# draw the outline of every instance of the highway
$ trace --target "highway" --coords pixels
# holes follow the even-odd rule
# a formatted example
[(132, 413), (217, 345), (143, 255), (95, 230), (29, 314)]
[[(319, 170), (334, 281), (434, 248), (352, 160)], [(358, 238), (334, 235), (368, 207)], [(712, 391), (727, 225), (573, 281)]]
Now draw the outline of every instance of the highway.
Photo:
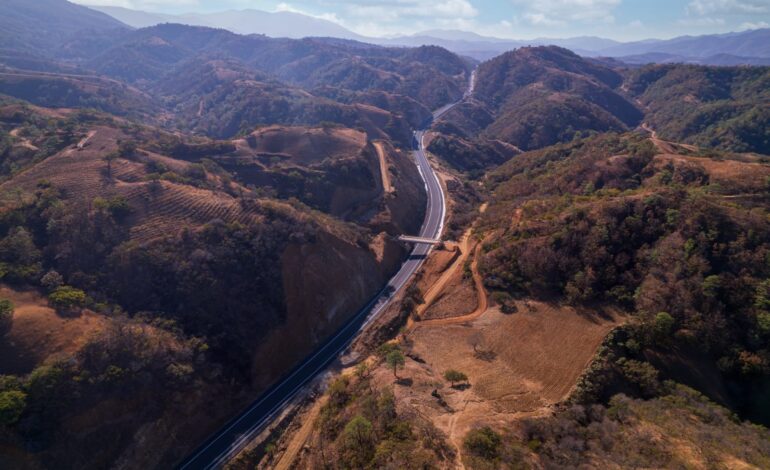
[[(399, 270), (379, 293), (338, 331), (282, 379), (267, 390), (245, 410), (200, 446), (177, 467), (184, 470), (216, 469), (221, 467), (241, 450), (271, 422), (302, 389), (322, 372), (345, 351), (359, 332), (377, 318), (387, 307), (396, 293), (400, 291), (422, 264), (433, 246), (426, 244), (418, 244)], [(425, 218), (418, 236), (422, 238), (437, 239), (442, 235), (446, 213), (445, 196), (437, 176), (429, 163), (424, 146), (425, 130), (414, 132), (414, 159), (426, 188), (427, 204)], [(433, 120), (437, 119), (462, 101), (446, 105), (433, 113)], [(472, 94), (475, 78), (475, 71), (471, 76), (469, 88), (462, 99)], [(424, 126), (429, 128), (430, 122)]]

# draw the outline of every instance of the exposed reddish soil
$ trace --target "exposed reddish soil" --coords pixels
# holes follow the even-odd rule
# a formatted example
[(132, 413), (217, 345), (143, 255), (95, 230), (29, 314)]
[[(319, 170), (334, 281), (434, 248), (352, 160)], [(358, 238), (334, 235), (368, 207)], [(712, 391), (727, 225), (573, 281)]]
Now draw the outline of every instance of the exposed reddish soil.
[[(413, 352), (427, 364), (412, 364), (402, 376), (414, 371), (415, 381), (426, 385), (399, 392), (406, 401), (432, 417), (434, 423), (447, 433), (461, 452), (461, 439), (471, 427), (482, 424), (502, 427), (519, 417), (549, 413), (551, 406), (566, 398), (608, 332), (624, 319), (617, 315), (601, 316), (589, 313), (578, 313), (573, 308), (530, 302), (531, 310), (522, 302), (518, 305), (520, 313), (505, 315), (496, 308), (489, 309), (475, 319), (459, 324), (419, 326), (407, 335), (413, 343)], [(469, 389), (452, 389), (443, 380), (440, 374), (449, 369), (456, 369), (468, 374), (470, 385)], [(449, 412), (437, 406), (428, 388), (436, 386), (453, 411)]]
[(387, 160), (387, 156), (383, 146), (382, 142), (374, 142), (375, 149), (376, 149), (380, 167), (381, 179), (384, 191), (390, 193), (394, 191), (392, 184), (391, 186), (389, 164)]

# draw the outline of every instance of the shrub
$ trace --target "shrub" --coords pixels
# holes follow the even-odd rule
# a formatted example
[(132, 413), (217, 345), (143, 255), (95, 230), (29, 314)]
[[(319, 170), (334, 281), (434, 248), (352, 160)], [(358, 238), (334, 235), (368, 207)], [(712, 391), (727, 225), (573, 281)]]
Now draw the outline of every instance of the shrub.
[(379, 346), (376, 352), (379, 357), (383, 358), (387, 357), (389, 353), (399, 350), (399, 346), (394, 343), (387, 342)]
[(0, 241), (0, 277), (10, 282), (22, 283), (27, 282), (36, 282), (40, 274), (40, 264), (41, 254), (34, 242), (33, 238), (29, 231), (22, 227), (18, 227), (11, 230), (6, 238)]
[(653, 328), (657, 338), (660, 339), (664, 339), (669, 338), (674, 328), (675, 324), (675, 320), (669, 313), (665, 312), (659, 312), (656, 316), (654, 322)]
[(453, 369), (449, 369), (444, 373), (444, 377), (447, 381), (451, 382), (453, 388), (456, 382), (463, 382), (468, 380), (467, 375), (459, 371)]
[(0, 334), (3, 334), (9, 330), (13, 319), (14, 307), (13, 303), (9, 300), (5, 299), (0, 299)]
[(403, 354), (400, 350), (394, 350), (389, 353), (386, 358), (386, 361), (389, 367), (393, 368), (393, 373), (395, 377), (398, 377), (397, 374), (398, 369), (403, 367), (405, 363), (405, 358)]
[(0, 425), (11, 425), (16, 423), (26, 407), (26, 394), (17, 390), (12, 390), (0, 393)]
[(372, 459), (374, 451), (374, 435), (372, 423), (361, 415), (357, 415), (348, 422), (344, 429), (342, 436), (346, 456), (352, 468), (363, 468)]
[(62, 276), (56, 270), (50, 270), (41, 278), (40, 282), (43, 287), (50, 292), (51, 292), (62, 286), (64, 284), (64, 280)]
[(52, 307), (61, 312), (70, 312), (83, 307), (86, 301), (86, 294), (81, 290), (68, 286), (61, 286), (49, 295), (49, 302)]
[(137, 143), (132, 140), (123, 140), (118, 143), (118, 154), (124, 158), (128, 158), (132, 157), (136, 154), (137, 150)]
[(64, 369), (57, 365), (45, 365), (36, 368), (27, 378), (25, 390), (30, 397), (31, 401), (42, 406), (51, 405), (55, 406), (61, 404), (64, 400), (62, 394), (62, 390), (66, 387), (68, 378)]
[(94, 198), (94, 208), (101, 210), (105, 210), (117, 220), (121, 220), (127, 216), (132, 212), (132, 209), (127, 200), (127, 199), (121, 196), (116, 196), (106, 200), (100, 197)]
[(489, 427), (485, 426), (480, 428), (469, 431), (464, 440), (463, 446), (472, 454), (488, 460), (492, 460), (498, 457), (502, 441), (501, 436)]

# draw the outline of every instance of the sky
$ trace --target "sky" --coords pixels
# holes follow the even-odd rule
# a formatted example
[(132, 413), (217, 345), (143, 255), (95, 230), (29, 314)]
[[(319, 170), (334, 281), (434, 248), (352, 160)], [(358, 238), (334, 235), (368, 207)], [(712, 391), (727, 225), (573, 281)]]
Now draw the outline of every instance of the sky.
[(77, 3), (119, 6), (147, 11), (170, 13), (207, 12), (249, 8), (270, 11), (293, 11), (327, 19), (365, 36), (389, 36), (414, 33), (434, 29), (457, 29), (503, 38), (529, 39), (539, 37), (561, 38), (579, 36), (599, 36), (624, 41), (651, 38), (667, 38), (684, 35), (710, 34), (770, 27), (770, 0), (72, 0)]

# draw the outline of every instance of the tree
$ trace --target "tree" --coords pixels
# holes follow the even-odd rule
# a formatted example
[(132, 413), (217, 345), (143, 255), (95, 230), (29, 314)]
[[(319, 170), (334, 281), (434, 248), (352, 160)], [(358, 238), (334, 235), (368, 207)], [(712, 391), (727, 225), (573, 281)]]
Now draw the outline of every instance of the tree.
[(11, 282), (34, 282), (39, 279), (41, 266), (40, 261), (42, 256), (35, 244), (32, 236), (28, 230), (22, 227), (18, 227), (11, 230), (8, 235), (0, 243), (0, 276)]
[(386, 361), (389, 367), (393, 368), (394, 377), (398, 378), (397, 372), (399, 368), (403, 367), (405, 364), (405, 358), (403, 354), (400, 350), (392, 350), (386, 357)]
[(361, 362), (363, 363), (358, 364), (355, 369), (355, 375), (360, 379), (362, 379), (368, 377), (370, 373), (369, 365), (365, 362)]
[(444, 373), (444, 377), (446, 380), (451, 382), (451, 386), (454, 387), (456, 382), (463, 382), (468, 380), (467, 375), (459, 371), (453, 369), (449, 369)]
[(136, 154), (137, 150), (137, 143), (132, 140), (123, 140), (118, 143), (118, 156), (124, 158), (128, 158), (132, 157)]
[(64, 280), (62, 276), (57, 271), (53, 270), (49, 270), (40, 280), (41, 285), (48, 291), (51, 292), (62, 286), (64, 284)]
[(488, 460), (492, 460), (498, 457), (502, 440), (500, 435), (486, 425), (485, 427), (469, 431), (464, 440), (464, 447), (472, 454)]
[(667, 312), (659, 312), (656, 316), (654, 322), (653, 328), (656, 335), (660, 339), (664, 339), (669, 337), (673, 331), (675, 324), (675, 319)]
[(0, 425), (11, 425), (17, 422), (26, 407), (26, 394), (17, 390), (12, 390), (0, 393)]
[(348, 422), (343, 431), (343, 445), (352, 461), (350, 463), (352, 468), (363, 468), (372, 459), (374, 448), (374, 436), (372, 423), (361, 415), (357, 415)]
[(119, 157), (118, 153), (114, 152), (111, 152), (104, 156), (103, 159), (107, 164), (106, 173), (107, 171), (107, 178), (111, 180), (112, 178), (112, 162)]
[(14, 311), (14, 307), (13, 303), (9, 300), (5, 299), (0, 299), (0, 334), (3, 334), (9, 330), (12, 323), (13, 315)]
[(394, 351), (399, 350), (399, 346), (397, 344), (390, 342), (386, 342), (379, 346), (376, 351), (377, 355), (382, 358), (386, 358), (390, 353)]
[(68, 286), (61, 286), (49, 295), (49, 302), (52, 307), (61, 312), (71, 312), (84, 306), (86, 301), (86, 294), (81, 290)]

